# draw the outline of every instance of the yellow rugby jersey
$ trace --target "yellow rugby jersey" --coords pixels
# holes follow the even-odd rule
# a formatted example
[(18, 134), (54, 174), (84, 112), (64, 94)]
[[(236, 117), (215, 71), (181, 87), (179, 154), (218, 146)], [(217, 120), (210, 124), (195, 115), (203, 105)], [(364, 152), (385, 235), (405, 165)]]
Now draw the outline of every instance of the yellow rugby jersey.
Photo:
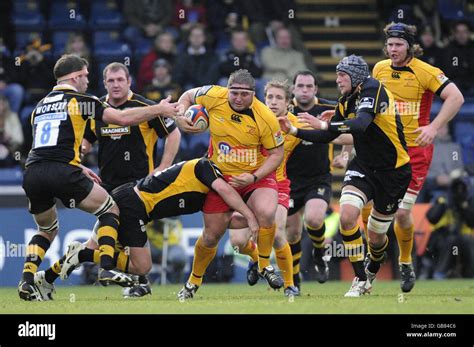
[(265, 160), (263, 149), (269, 150), (278, 147), (285, 142), (278, 122), (273, 112), (255, 97), (249, 109), (239, 112), (232, 109), (228, 101), (228, 89), (223, 87), (210, 85), (201, 87), (197, 92), (194, 98), (194, 102), (202, 105), (207, 109), (209, 116), (210, 143), (208, 156), (214, 162), (224, 175), (237, 175), (254, 171), (260, 167)]
[(416, 58), (412, 58), (410, 62), (404, 67), (397, 67), (391, 66), (391, 60), (388, 59), (378, 62), (373, 69), (373, 77), (380, 81), (394, 96), (398, 112), (400, 115), (404, 130), (407, 146), (412, 147), (419, 146), (414, 142), (420, 133), (413, 133), (418, 127), (430, 124), (430, 112), (434, 94), (440, 95), (442, 91), (450, 81), (439, 68), (435, 67)]
[(206, 158), (199, 158), (188, 161), (178, 163), (162, 171), (153, 174), (144, 178), (137, 183), (140, 198), (143, 202), (146, 212), (150, 219), (159, 219), (181, 215), (191, 214), (200, 211), (203, 206), (208, 192), (212, 189), (212, 185), (215, 180), (223, 177), (220, 171), (211, 161)]
[[(289, 158), (295, 148), (302, 140), (286, 133), (282, 132), (284, 139), (284, 157), (282, 162), (276, 171), (276, 180), (281, 181), (287, 179), (286, 166)], [(294, 115), (292, 113), (288, 112), (287, 116), (290, 121), (292, 125), (298, 128), (302, 128), (303, 124), (298, 122), (298, 118)]]

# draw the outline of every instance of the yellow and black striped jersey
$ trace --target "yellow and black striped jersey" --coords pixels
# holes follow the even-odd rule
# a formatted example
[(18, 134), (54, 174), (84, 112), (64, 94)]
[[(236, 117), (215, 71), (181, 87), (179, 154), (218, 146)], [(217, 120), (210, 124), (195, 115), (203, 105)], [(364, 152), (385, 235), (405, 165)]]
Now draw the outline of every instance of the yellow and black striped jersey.
[(222, 174), (215, 164), (206, 158), (200, 158), (178, 163), (160, 172), (158, 172), (139, 181), (137, 185), (140, 197), (144, 204), (147, 213), (150, 219), (158, 219), (180, 215), (191, 214), (202, 210), (207, 193), (212, 189), (212, 183), (219, 178), (223, 178)]
[(80, 148), (86, 126), (88, 119), (92, 119), (101, 120), (104, 110), (108, 105), (92, 95), (85, 93), (79, 93), (73, 87), (65, 85), (56, 85), (48, 95), (39, 102), (33, 111), (31, 117), (31, 121), (33, 132), (33, 139), (32, 148), (28, 156), (26, 163), (27, 166), (38, 161), (55, 161), (68, 163), (76, 166), (80, 164)]
[[(102, 185), (109, 191), (122, 184), (140, 179), (151, 173), (157, 165), (156, 158), (157, 160), (156, 145), (159, 138), (164, 138), (176, 128), (174, 121), (169, 118), (158, 117), (135, 126), (120, 126), (107, 124), (101, 120), (91, 120), (89, 125), (86, 129), (84, 138), (91, 143), (98, 141), (98, 158)], [(119, 109), (123, 109), (146, 106), (156, 104), (154, 102), (134, 93), (131, 92), (126, 102), (115, 108)], [(108, 102), (107, 96), (104, 96), (99, 100)]]
[(379, 81), (373, 78), (367, 78), (360, 87), (360, 92), (355, 92), (349, 96), (342, 96), (336, 108), (336, 112), (331, 123), (355, 118), (358, 112), (363, 112), (371, 115), (373, 119), (364, 132), (352, 133), (356, 155), (356, 159), (374, 170), (387, 170), (397, 168), (402, 166), (409, 162), (409, 158), (401, 121), (395, 106), (395, 102), (393, 96), (388, 89), (383, 86)]

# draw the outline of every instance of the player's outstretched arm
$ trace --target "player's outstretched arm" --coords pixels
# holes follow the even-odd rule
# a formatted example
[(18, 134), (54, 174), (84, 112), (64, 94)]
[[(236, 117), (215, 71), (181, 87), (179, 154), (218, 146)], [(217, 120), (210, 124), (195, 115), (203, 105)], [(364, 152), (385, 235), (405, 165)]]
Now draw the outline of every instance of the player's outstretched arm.
[(257, 233), (259, 229), (259, 226), (256, 218), (254, 214), (248, 207), (237, 192), (222, 178), (218, 178), (212, 183), (212, 187), (223, 199), (232, 209), (238, 212), (244, 216), (248, 222), (248, 226), (253, 234)]
[(123, 126), (137, 125), (144, 122), (152, 119), (158, 116), (170, 117), (174, 118), (178, 113), (178, 104), (168, 102), (172, 99), (169, 95), (167, 99), (162, 100), (159, 104), (142, 107), (131, 108), (123, 110), (120, 110), (109, 107), (104, 110), (103, 116), (103, 120), (105, 123)]

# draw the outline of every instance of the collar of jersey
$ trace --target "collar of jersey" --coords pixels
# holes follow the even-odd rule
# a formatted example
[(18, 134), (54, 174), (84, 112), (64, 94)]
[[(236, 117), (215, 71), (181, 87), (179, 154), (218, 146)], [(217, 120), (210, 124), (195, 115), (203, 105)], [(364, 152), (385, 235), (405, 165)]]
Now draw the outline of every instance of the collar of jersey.
[(78, 92), (78, 90), (76, 88), (69, 84), (63, 83), (64, 84), (60, 84), (53, 87), (53, 90), (57, 90), (70, 89), (76, 92)]
[(229, 101), (228, 103), (229, 107), (235, 112), (239, 114), (242, 114), (247, 115), (251, 117), (253, 117), (253, 114), (252, 107), (254, 103), (254, 101), (252, 101), (252, 104), (246, 109), (242, 111), (238, 111), (234, 109), (233, 108), (230, 103)]

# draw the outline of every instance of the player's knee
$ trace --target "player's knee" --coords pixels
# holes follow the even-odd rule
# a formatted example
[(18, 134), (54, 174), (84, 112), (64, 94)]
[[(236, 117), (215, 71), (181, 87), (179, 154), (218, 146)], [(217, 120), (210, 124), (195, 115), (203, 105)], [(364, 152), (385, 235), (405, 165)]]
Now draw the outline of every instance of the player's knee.
[(211, 230), (207, 229), (205, 229), (202, 235), (202, 241), (205, 247), (212, 248), (217, 246), (220, 239), (220, 238), (221, 237)]
[(288, 242), (293, 244), (294, 243), (298, 242), (301, 238), (301, 235), (302, 231), (300, 227), (299, 229), (292, 227), (288, 227), (286, 231), (286, 235)]
[(324, 215), (317, 213), (319, 214), (314, 214), (313, 212), (313, 214), (306, 216), (305, 217), (305, 222), (310, 228), (315, 229), (320, 227), (324, 222)]
[(403, 226), (411, 223), (411, 210), (400, 208), (399, 208), (396, 213), (396, 218), (397, 222), (401, 224)]
[(99, 219), (99, 221), (103, 214), (109, 214), (107, 213), (113, 214), (117, 216), (119, 215), (119, 209), (112, 197), (109, 194), (106, 199), (102, 205), (95, 211), (92, 213)]
[(245, 236), (243, 232), (240, 231), (242, 230), (232, 230), (229, 235), (230, 241), (231, 244), (233, 248), (237, 247), (240, 249), (242, 249), (247, 244), (248, 240)]
[(347, 230), (353, 229), (357, 224), (358, 214), (351, 210), (346, 209), (342, 208), (340, 214), (340, 224), (342, 228), (342, 229)]
[(276, 210), (271, 207), (265, 207), (267, 208), (262, 208), (257, 211), (255, 211), (255, 214), (260, 225), (261, 226), (270, 226), (274, 223)]

